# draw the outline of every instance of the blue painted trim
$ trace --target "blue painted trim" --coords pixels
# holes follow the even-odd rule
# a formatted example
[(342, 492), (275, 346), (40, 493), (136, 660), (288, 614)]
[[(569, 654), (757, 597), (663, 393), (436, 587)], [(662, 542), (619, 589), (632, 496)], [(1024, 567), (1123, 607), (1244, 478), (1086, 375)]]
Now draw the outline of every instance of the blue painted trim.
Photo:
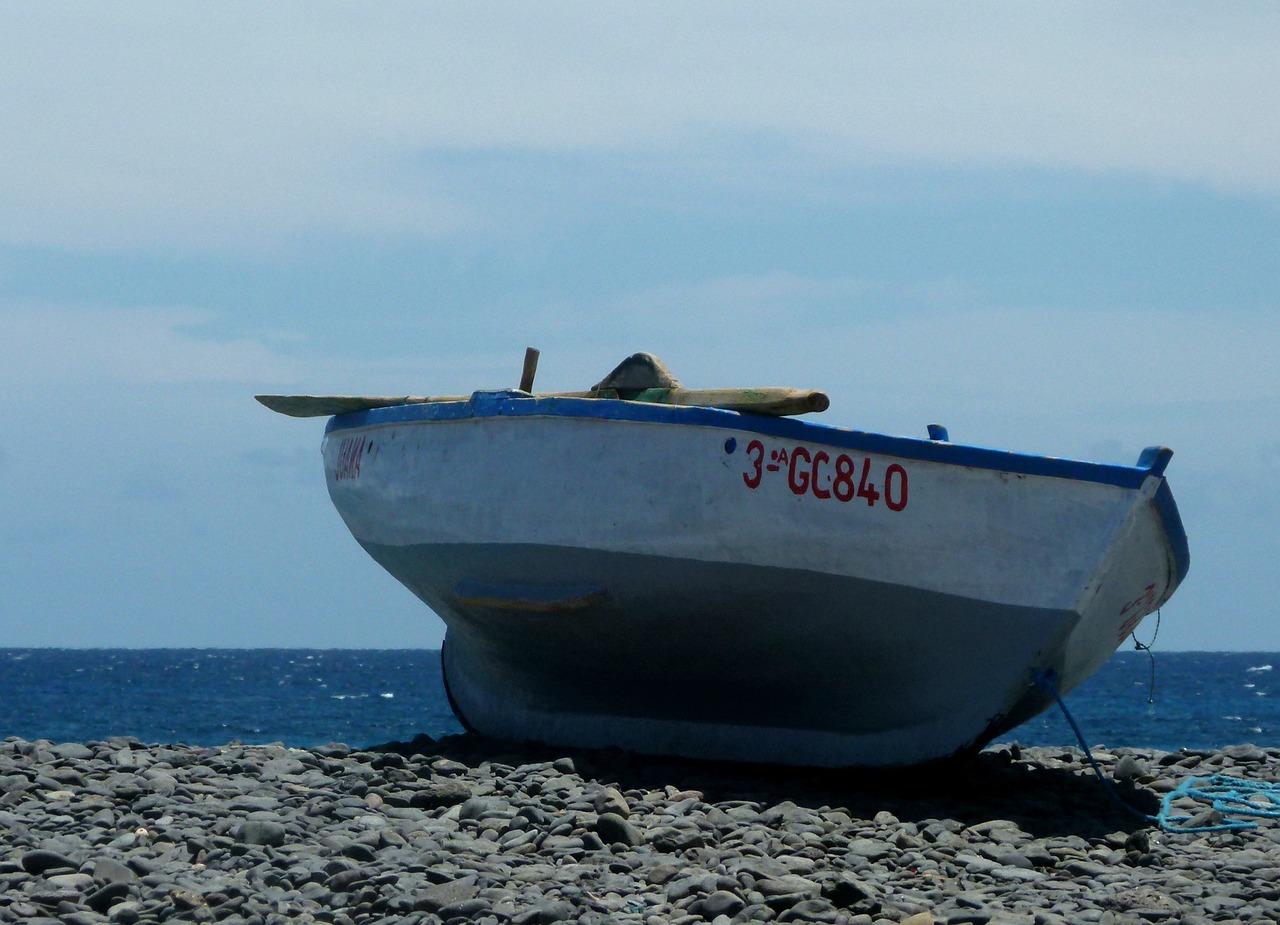
[(1179, 586), (1189, 570), (1190, 558), (1188, 541), (1177, 506), (1167, 482), (1163, 480), (1153, 500), (1161, 518), (1166, 536), (1176, 563), (1176, 577), (1172, 587)]
[(1136, 466), (1147, 470), (1150, 475), (1163, 476), (1165, 470), (1173, 455), (1173, 451), (1169, 447), (1159, 446), (1151, 446), (1143, 450)]
[(686, 407), (603, 399), (553, 398), (529, 398), (518, 392), (476, 393), (470, 401), (409, 404), (343, 414), (330, 419), (325, 433), (378, 425), (460, 420), (471, 418), (544, 416), (710, 427), (798, 441), (818, 443), (843, 449), (1019, 474), (1053, 477), (1137, 489), (1151, 473), (1149, 468), (1090, 462), (1013, 452), (917, 438), (891, 436), (854, 430), (792, 418), (748, 414), (703, 407)]

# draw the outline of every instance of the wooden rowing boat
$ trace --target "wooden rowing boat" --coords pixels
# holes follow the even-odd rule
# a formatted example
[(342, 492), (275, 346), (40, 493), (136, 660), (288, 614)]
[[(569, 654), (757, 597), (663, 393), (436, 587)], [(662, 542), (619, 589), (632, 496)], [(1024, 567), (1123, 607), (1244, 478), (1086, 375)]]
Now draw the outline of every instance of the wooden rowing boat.
[[(1000, 451), (953, 443), (935, 426), (930, 438), (894, 437), (801, 421), (754, 397), (771, 390), (691, 391), (675, 385), (607, 379), (585, 394), (535, 395), (530, 387), (443, 398), (273, 397), (264, 403), (286, 413), (331, 414), (322, 449), (331, 498), (353, 535), (369, 554), (426, 603), (448, 625), (443, 657), (450, 697), (465, 724), (492, 737), (704, 757), (831, 766), (898, 766), (968, 753), (1043, 710), (1052, 701), (1032, 680), (1036, 672), (1054, 671), (1065, 693), (1088, 677), (1139, 624), (1171, 596), (1189, 567), (1186, 539), (1164, 472), (1172, 452), (1151, 447), (1130, 467)], [(799, 408), (822, 393), (786, 391), (784, 408)]]

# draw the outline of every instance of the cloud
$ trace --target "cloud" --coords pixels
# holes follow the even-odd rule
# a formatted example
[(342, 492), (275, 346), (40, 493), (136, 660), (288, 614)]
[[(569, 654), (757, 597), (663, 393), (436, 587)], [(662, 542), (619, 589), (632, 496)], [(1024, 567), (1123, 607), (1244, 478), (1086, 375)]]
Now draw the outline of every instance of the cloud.
[(1049, 402), (1070, 407), (1115, 400), (1177, 403), (1188, 407), (1225, 402), (1245, 402), (1280, 397), (1280, 377), (1271, 358), (1280, 347), (1280, 335), (1248, 315), (1197, 313), (1162, 313), (1148, 310), (1096, 309), (990, 308), (914, 317), (875, 325), (868, 332), (876, 349), (898, 368), (907, 371), (917, 382), (986, 391), (1021, 405)]
[(170, 508), (188, 496), (188, 491), (173, 479), (155, 471), (153, 467), (135, 467), (122, 475), (122, 484), (119, 494), (119, 500), (126, 503), (140, 502), (146, 504), (153, 504), (166, 508)]
[(470, 191), (421, 161), (425, 152), (528, 151), (634, 157), (722, 178), (781, 147), (794, 170), (864, 165), (1031, 166), (1073, 171), (1124, 172), (1280, 194), (1280, 83), (1273, 79), (1280, 50), (1280, 12), (1270, 6), (1234, 7), (1231, 16), (1190, 3), (1145, 10), (1071, 6), (1049, 10), (1012, 5), (956, 10), (913, 4), (758, 8), (726, 3), (621, 9), (570, 3), (553, 7), (388, 5), (357, 11), (343, 5), (280, 5), (258, 11), (143, 5), (111, 11), (55, 5), (0, 12), (0, 118), (7, 127), (0, 139), (0, 240), (57, 247), (258, 250), (312, 232), (440, 236), (484, 223)]
[(975, 396), (990, 390), (1019, 403), (1086, 404), (1118, 398), (1148, 398), (1195, 407), (1218, 403), (1280, 400), (1280, 375), (1273, 358), (1280, 353), (1280, 331), (1248, 311), (1162, 311), (1118, 305), (1084, 308), (1072, 306), (984, 306), (981, 294), (963, 282), (942, 279), (913, 285), (858, 278), (820, 278), (780, 272), (724, 277), (683, 284), (665, 284), (627, 294), (592, 314), (563, 304), (547, 310), (547, 319), (572, 317), (579, 333), (651, 332), (685, 345), (690, 359), (718, 364), (719, 353), (738, 355), (755, 350), (777, 366), (793, 371), (857, 369), (860, 376), (874, 370), (877, 381), (893, 380), (915, 393), (960, 390)]
[(77, 387), (127, 384), (250, 383), (297, 375), (301, 365), (272, 350), (265, 341), (242, 337), (222, 339), (201, 332), (217, 317), (211, 312), (181, 309), (116, 309), (39, 305), (0, 305), (0, 328), (6, 342), (16, 348), (0, 370), (0, 382), (8, 388)]
[[(363, 394), (466, 394), (477, 388), (513, 387), (519, 380), (521, 356), (514, 346), (509, 353), (457, 351), (424, 364), (421, 356), (398, 352), (384, 343), (376, 355), (324, 351), (306, 336), (288, 329), (223, 336), (228, 320), (214, 311), (180, 308), (123, 308), (102, 306), (0, 302), (0, 338), (12, 347), (0, 369), (0, 384), (10, 395), (64, 399), (70, 394), (97, 400), (108, 394), (122, 402), (130, 389), (161, 387), (210, 387), (199, 390), (204, 414), (236, 413), (243, 403), (269, 418), (248, 396), (258, 393)], [(188, 403), (195, 392), (170, 388), (175, 403)], [(245, 463), (264, 464), (266, 459), (246, 459)]]
[(304, 446), (295, 445), (287, 449), (272, 447), (257, 447), (241, 452), (236, 460), (236, 470), (243, 474), (249, 474), (254, 481), (273, 484), (290, 483), (310, 486), (315, 485), (317, 474), (320, 470), (319, 454), (314, 446), (309, 443)]

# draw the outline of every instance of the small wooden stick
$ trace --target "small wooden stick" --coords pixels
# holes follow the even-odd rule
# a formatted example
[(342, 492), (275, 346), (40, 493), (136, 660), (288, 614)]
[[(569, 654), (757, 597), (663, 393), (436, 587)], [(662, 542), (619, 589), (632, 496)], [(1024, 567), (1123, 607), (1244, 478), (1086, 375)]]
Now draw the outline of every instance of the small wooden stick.
[(527, 347), (525, 354), (522, 375), (519, 390), (526, 392), (532, 392), (535, 377), (540, 353), (539, 350), (533, 347)]

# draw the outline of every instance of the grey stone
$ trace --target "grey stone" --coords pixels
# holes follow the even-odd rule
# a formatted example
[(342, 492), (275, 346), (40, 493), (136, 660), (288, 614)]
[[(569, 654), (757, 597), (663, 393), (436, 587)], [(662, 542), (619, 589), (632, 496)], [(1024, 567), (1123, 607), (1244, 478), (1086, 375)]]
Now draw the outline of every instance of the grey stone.
[[(948, 913), (946, 917), (946, 925), (986, 925), (993, 917), (991, 912), (979, 909), (971, 909)], [(1035, 920), (1035, 925), (1050, 925), (1051, 919), (1038, 915)]]
[(112, 906), (107, 914), (110, 921), (119, 925), (135, 925), (141, 918), (140, 911), (142, 907), (139, 902), (128, 900)]
[(90, 911), (68, 911), (59, 915), (59, 921), (64, 925), (100, 925), (102, 919), (97, 913)]
[(1264, 763), (1268, 757), (1267, 752), (1255, 745), (1249, 744), (1228, 746), (1222, 749), (1222, 754), (1236, 762), (1257, 763)]
[(1116, 781), (1129, 782), (1140, 776), (1145, 770), (1139, 761), (1133, 755), (1125, 755), (1118, 760), (1111, 770), (1111, 775)]
[(778, 895), (800, 894), (806, 898), (814, 898), (818, 896), (821, 888), (819, 884), (811, 880), (797, 876), (786, 876), (774, 878), (768, 878), (757, 881), (755, 888), (766, 897)]
[(467, 765), (452, 759), (442, 757), (432, 761), (430, 767), (435, 773), (448, 776), (453, 776), (466, 774), (470, 770)]
[(36, 849), (24, 853), (19, 860), (24, 871), (33, 874), (44, 874), (50, 870), (67, 869), (74, 870), (78, 867), (74, 861), (62, 854), (49, 850)]
[(286, 843), (287, 833), (285, 826), (275, 821), (263, 819), (248, 819), (237, 828), (236, 841), (248, 844), (278, 847)]
[(594, 808), (598, 814), (614, 814), (625, 820), (631, 815), (630, 807), (624, 795), (614, 787), (604, 787), (596, 794), (593, 801)]
[(299, 759), (291, 756), (269, 759), (261, 766), (260, 773), (265, 778), (276, 778), (300, 775), (306, 772), (307, 768)]
[(697, 913), (704, 918), (713, 918), (720, 915), (735, 916), (745, 908), (746, 903), (743, 898), (732, 892), (725, 890), (716, 890), (708, 895), (701, 903)]
[(342, 855), (356, 861), (364, 863), (371, 863), (375, 861), (377, 857), (375, 850), (369, 845), (361, 842), (351, 842), (344, 846), (341, 850)]
[(887, 841), (871, 838), (852, 839), (848, 844), (846, 850), (848, 855), (852, 857), (859, 857), (871, 862), (877, 862), (895, 853), (895, 847)]
[(158, 771), (146, 771), (143, 778), (147, 780), (150, 790), (158, 794), (167, 795), (172, 794), (178, 790), (178, 781), (173, 775)]
[(605, 844), (620, 844), (628, 846), (637, 846), (643, 843), (643, 838), (627, 819), (618, 814), (610, 812), (604, 812), (597, 817), (594, 827), (594, 831)]
[(839, 914), (832, 904), (822, 899), (807, 899), (796, 903), (778, 918), (782, 922), (796, 921), (833, 923), (837, 921)]
[(438, 913), (444, 907), (475, 898), (478, 892), (477, 881), (472, 877), (435, 884), (425, 889), (416, 899), (414, 905), (414, 910)]
[(697, 829), (680, 826), (664, 825), (647, 831), (647, 838), (656, 850), (667, 852), (674, 852), (704, 845), (706, 841), (705, 836)]
[(0, 794), (17, 794), (28, 790), (31, 786), (31, 782), (29, 778), (21, 774), (11, 774), (9, 775), (0, 775)]
[(78, 771), (73, 768), (52, 768), (44, 776), (53, 781), (61, 785), (72, 785), (80, 787), (84, 786), (85, 782), (83, 775)]
[(85, 900), (85, 905), (99, 914), (106, 914), (111, 908), (124, 901), (132, 894), (133, 887), (130, 883), (122, 881), (108, 883), (90, 894)]
[(571, 903), (561, 900), (544, 900), (536, 902), (529, 908), (513, 917), (511, 921), (515, 925), (548, 925), (577, 918), (575, 908)]
[(473, 898), (460, 901), (441, 907), (436, 914), (446, 921), (459, 916), (472, 919), (489, 910), (490, 906), (489, 902), (482, 898)]
[(46, 876), (46, 882), (55, 889), (71, 889), (82, 893), (88, 891), (93, 885), (93, 879), (89, 874), (77, 873), (58, 874)]
[(325, 888), (334, 892), (348, 892), (355, 886), (369, 881), (370, 877), (364, 870), (357, 868), (351, 868), (336, 872), (327, 878), (324, 884)]
[(494, 801), (478, 797), (471, 797), (461, 804), (458, 815), (458, 819), (480, 820), (492, 812)]
[(694, 870), (671, 880), (667, 883), (665, 893), (668, 901), (675, 903), (688, 897), (700, 893), (708, 893), (716, 888), (716, 876), (707, 871), (703, 870)]
[(876, 900), (876, 894), (869, 886), (853, 874), (846, 871), (841, 871), (821, 882), (821, 895), (838, 907), (875, 913), (879, 911), (879, 904)]
[(443, 780), (434, 781), (427, 787), (417, 791), (410, 797), (410, 807), (423, 809), (434, 809), (462, 804), (472, 797), (472, 788), (463, 781), (451, 778), (447, 778)]
[(644, 878), (649, 884), (656, 885), (663, 885), (679, 875), (682, 869), (671, 864), (665, 863), (658, 863), (648, 868), (647, 874)]
[(178, 889), (171, 892), (170, 897), (176, 908), (183, 910), (192, 910), (206, 906), (207, 902), (202, 894), (194, 890), (186, 889)]
[(113, 858), (107, 857), (100, 857), (93, 862), (92, 877), (94, 881), (100, 884), (121, 883), (132, 883), (138, 880), (137, 874), (129, 867)]
[(44, 906), (55, 906), (64, 902), (77, 904), (84, 898), (78, 890), (45, 888), (33, 890), (24, 896), (31, 901)]
[(1019, 851), (1005, 846), (995, 846), (981, 845), (978, 850), (980, 855), (1001, 866), (1025, 869), (1031, 869), (1035, 865)]
[(1182, 824), (1187, 828), (1193, 829), (1198, 828), (1208, 828), (1218, 826), (1222, 824), (1224, 820), (1222, 813), (1214, 808), (1209, 808), (1194, 814), (1190, 820)]

